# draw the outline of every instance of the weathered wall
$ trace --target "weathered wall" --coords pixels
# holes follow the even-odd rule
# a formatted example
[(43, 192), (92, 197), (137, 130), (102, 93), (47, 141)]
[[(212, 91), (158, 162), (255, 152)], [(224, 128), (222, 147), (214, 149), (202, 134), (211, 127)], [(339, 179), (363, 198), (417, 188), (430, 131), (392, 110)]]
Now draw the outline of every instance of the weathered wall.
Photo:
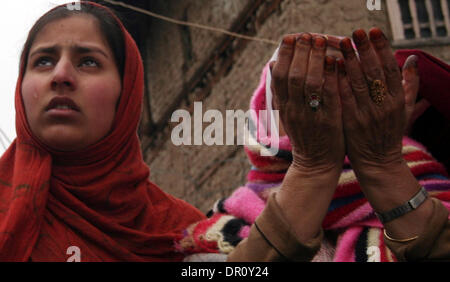
[[(151, 179), (166, 191), (189, 202), (206, 212), (217, 199), (229, 194), (236, 188), (244, 183), (250, 166), (242, 147), (236, 146), (174, 146), (170, 138), (171, 130), (174, 125), (168, 122), (175, 109), (187, 109), (192, 111), (194, 101), (203, 101), (203, 111), (210, 109), (219, 109), (223, 114), (227, 110), (247, 110), (251, 95), (258, 83), (261, 69), (270, 57), (276, 46), (264, 43), (231, 38), (218, 33), (180, 26), (158, 20), (152, 19), (149, 24), (149, 28), (143, 29), (145, 42), (141, 42), (146, 71), (147, 91), (147, 106), (141, 127), (142, 145), (146, 161), (151, 169)], [(270, 1), (230, 0), (188, 0), (184, 1), (152, 1), (147, 7), (153, 11), (175, 18), (222, 28), (263, 38), (279, 41), (283, 34), (305, 31), (343, 35), (351, 35), (352, 30), (360, 27), (367, 29), (373, 26), (379, 26), (391, 37), (388, 17), (383, 4), (383, 11), (367, 11), (365, 1), (357, 0), (336, 1), (322, 0), (274, 0)], [(436, 56), (450, 60), (450, 54), (441, 47), (425, 48)]]

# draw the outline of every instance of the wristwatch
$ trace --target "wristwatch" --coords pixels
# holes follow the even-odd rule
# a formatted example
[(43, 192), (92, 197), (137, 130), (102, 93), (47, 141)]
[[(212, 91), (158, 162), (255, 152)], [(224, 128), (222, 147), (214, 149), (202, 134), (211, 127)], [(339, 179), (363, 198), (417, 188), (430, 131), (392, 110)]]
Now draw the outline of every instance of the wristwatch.
[(387, 212), (381, 213), (375, 212), (376, 215), (383, 224), (393, 220), (411, 211), (416, 209), (427, 199), (428, 195), (428, 194), (424, 187), (422, 187), (418, 193), (409, 200), (409, 201), (402, 205)]

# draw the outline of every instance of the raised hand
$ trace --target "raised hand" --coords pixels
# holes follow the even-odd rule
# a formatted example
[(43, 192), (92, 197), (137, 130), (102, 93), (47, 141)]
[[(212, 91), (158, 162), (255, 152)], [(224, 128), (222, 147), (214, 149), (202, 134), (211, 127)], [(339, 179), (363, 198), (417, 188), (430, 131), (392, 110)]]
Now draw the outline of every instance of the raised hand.
[(326, 55), (327, 43), (326, 37), (305, 33), (285, 36), (281, 45), (276, 63), (271, 65), (275, 109), (279, 109), (281, 122), (293, 148), (293, 162), (285, 176), (280, 190), (276, 195), (276, 200), (282, 208), (286, 218), (297, 239), (301, 242), (309, 242), (313, 239), (320, 243), (320, 232), (323, 221), (335, 190), (337, 186), (345, 155), (345, 150), (336, 66), (336, 58)]
[(313, 36), (307, 32), (299, 35), (286, 35), (280, 47), (278, 59), (272, 67), (273, 88), (275, 105), (280, 112), (280, 117), (284, 130), (289, 137), (293, 148), (294, 165), (306, 169), (318, 169), (341, 168), (345, 154), (340, 101), (338, 93), (338, 85), (336, 67), (336, 58), (326, 55), (327, 41), (325, 37), (318, 35)]
[[(367, 36), (363, 29), (357, 30), (352, 34), (359, 54), (358, 59), (349, 37), (341, 41), (341, 49), (345, 57), (345, 61), (338, 61), (339, 77), (339, 84), (342, 108), (345, 139), (348, 156), (363, 191), (374, 210), (378, 212), (386, 212), (402, 205), (413, 197), (420, 190), (420, 184), (413, 175), (402, 156), (402, 139), (408, 122), (413, 112), (418, 86), (418, 77), (408, 71), (408, 65), (403, 69), (403, 77), (388, 41), (380, 29), (372, 28)], [(385, 230), (395, 238), (413, 238), (422, 231), (433, 209), (432, 203), (428, 197), (421, 206), (409, 213), (384, 224)], [(415, 58), (411, 57), (408, 64), (414, 63)]]
[(344, 38), (341, 42), (341, 49), (345, 57), (345, 69), (340, 61), (339, 81), (341, 100), (343, 111), (344, 130), (346, 139), (347, 154), (354, 168), (384, 166), (394, 162), (402, 161), (402, 137), (407, 124), (407, 116), (405, 104), (405, 94), (402, 84), (402, 75), (388, 41), (380, 29), (375, 28), (370, 31), (370, 39), (363, 30), (356, 30), (352, 35), (358, 51), (359, 59), (352, 45), (350, 38)]

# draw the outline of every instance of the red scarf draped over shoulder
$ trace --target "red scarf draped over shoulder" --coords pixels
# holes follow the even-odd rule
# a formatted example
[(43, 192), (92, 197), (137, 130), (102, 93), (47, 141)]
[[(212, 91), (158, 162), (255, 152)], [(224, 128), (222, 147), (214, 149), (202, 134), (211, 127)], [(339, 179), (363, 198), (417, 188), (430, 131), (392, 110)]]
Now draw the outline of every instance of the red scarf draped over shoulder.
[[(0, 261), (66, 261), (76, 254), (83, 261), (182, 261), (183, 255), (175, 251), (174, 242), (189, 224), (205, 218), (199, 211), (185, 202), (168, 195), (148, 180), (150, 172), (143, 159), (137, 132), (142, 106), (144, 84), (142, 59), (135, 43), (120, 21), (114, 16), (122, 28), (125, 41), (126, 56), (121, 96), (111, 132), (97, 143), (81, 151), (73, 152), (60, 152), (53, 150), (38, 140), (31, 131), (27, 121), (21, 94), (21, 88), (25, 70), (22, 62), (15, 92), (16, 124), (17, 137), (0, 160)], [(112, 14), (110, 10), (96, 3), (88, 3), (104, 8)]]

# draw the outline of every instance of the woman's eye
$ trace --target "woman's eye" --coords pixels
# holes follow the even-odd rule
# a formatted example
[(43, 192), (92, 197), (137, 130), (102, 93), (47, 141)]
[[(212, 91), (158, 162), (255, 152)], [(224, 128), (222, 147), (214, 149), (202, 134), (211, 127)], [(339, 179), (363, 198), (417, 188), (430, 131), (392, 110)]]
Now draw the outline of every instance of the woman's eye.
[(51, 58), (45, 57), (41, 57), (43, 58), (39, 58), (35, 63), (35, 66), (49, 66), (53, 63), (52, 62)]
[(93, 67), (98, 67), (99, 65), (99, 63), (95, 60), (91, 58), (87, 58), (83, 60), (82, 61), (80, 65), (82, 66)]
[[(48, 57), (41, 57), (36, 60), (34, 64), (37, 67), (48, 67), (53, 65), (54, 64), (54, 60), (52, 58)], [(79, 67), (91, 67), (89, 68), (95, 67), (99, 67), (100, 65), (100, 63), (96, 60), (92, 58), (83, 58), (79, 64)]]

